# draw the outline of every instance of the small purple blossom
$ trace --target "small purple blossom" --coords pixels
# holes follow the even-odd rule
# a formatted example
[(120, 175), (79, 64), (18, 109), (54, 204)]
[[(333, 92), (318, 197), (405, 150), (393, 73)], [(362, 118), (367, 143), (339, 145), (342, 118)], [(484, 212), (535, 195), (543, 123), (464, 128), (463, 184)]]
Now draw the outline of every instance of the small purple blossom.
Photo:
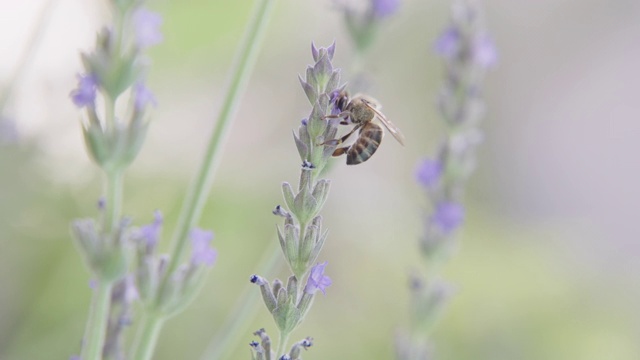
[(99, 211), (104, 211), (106, 208), (106, 199), (104, 197), (100, 197), (98, 200), (97, 205)]
[(374, 15), (379, 18), (384, 18), (392, 15), (397, 12), (400, 6), (400, 0), (372, 0), (372, 7)]
[(445, 202), (447, 201), (437, 204), (435, 211), (431, 218), (431, 222), (440, 229), (443, 233), (448, 234), (450, 233), (461, 225), (464, 219), (464, 209), (462, 205), (454, 202)]
[(217, 258), (217, 251), (209, 246), (214, 236), (213, 232), (204, 230), (195, 227), (191, 232), (190, 236), (192, 241), (192, 253), (191, 262), (195, 265), (205, 265), (212, 266)]
[(142, 226), (139, 231), (140, 231), (140, 236), (145, 240), (147, 247), (155, 247), (159, 239), (160, 234), (162, 227), (163, 222), (163, 218), (162, 214), (158, 209), (154, 213), (154, 222), (148, 225)]
[(459, 30), (454, 27), (447, 27), (438, 37), (434, 45), (434, 51), (439, 55), (447, 59), (452, 58), (457, 55), (460, 49), (461, 45), (462, 38)]
[(19, 139), (18, 129), (17, 129), (15, 121), (11, 118), (0, 114), (0, 145), (16, 143)]
[(441, 162), (427, 158), (419, 162), (416, 173), (416, 178), (419, 184), (425, 187), (429, 188), (435, 185), (440, 179), (442, 175), (443, 167)]
[(305, 293), (310, 294), (314, 294), (319, 289), (325, 296), (326, 294), (325, 289), (332, 284), (332, 280), (327, 276), (324, 275), (324, 270), (328, 262), (323, 262), (325, 263), (318, 264), (312, 267), (306, 284), (304, 290)]
[(473, 48), (473, 59), (476, 64), (484, 68), (488, 68), (494, 66), (497, 62), (498, 56), (496, 48), (494, 43), (492, 39), (486, 34), (481, 34), (474, 39)]
[(98, 284), (98, 280), (94, 279), (90, 279), (88, 284), (90, 289), (95, 290), (97, 288)]
[(140, 8), (133, 14), (133, 19), (135, 30), (136, 43), (138, 47), (143, 48), (151, 47), (160, 43), (163, 41), (163, 37), (160, 31), (160, 26), (163, 21), (162, 17), (157, 13), (148, 10), (144, 8)]
[(74, 104), (78, 107), (81, 108), (88, 106), (94, 107), (98, 82), (96, 76), (92, 74), (87, 75), (78, 75), (78, 87), (72, 91), (70, 95)]
[(137, 111), (142, 111), (149, 103), (155, 107), (157, 106), (157, 102), (155, 97), (153, 93), (141, 82), (137, 82), (134, 86), (134, 105)]

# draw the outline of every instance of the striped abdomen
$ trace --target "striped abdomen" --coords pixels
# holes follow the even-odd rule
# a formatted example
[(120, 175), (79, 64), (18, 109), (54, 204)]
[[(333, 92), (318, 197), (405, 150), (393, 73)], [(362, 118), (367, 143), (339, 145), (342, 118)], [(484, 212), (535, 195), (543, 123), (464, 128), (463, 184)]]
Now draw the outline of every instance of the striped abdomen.
[(347, 165), (354, 165), (359, 164), (369, 159), (375, 152), (379, 146), (384, 135), (383, 129), (379, 125), (369, 122), (360, 129), (358, 138), (355, 143), (353, 143), (347, 152)]

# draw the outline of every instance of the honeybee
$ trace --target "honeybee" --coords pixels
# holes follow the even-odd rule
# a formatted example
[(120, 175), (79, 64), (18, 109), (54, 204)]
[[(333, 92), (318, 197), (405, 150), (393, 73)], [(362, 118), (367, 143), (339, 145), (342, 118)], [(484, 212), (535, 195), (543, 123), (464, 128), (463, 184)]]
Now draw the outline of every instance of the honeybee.
[(347, 155), (347, 165), (356, 165), (366, 161), (375, 153), (379, 146), (384, 135), (384, 131), (382, 127), (373, 121), (375, 117), (384, 125), (398, 142), (404, 146), (404, 136), (398, 128), (386, 118), (384, 114), (379, 110), (379, 106), (376, 100), (365, 95), (358, 94), (350, 99), (347, 92), (343, 91), (339, 93), (334, 101), (336, 108), (341, 111), (339, 114), (325, 116), (325, 118), (338, 118), (343, 119), (339, 124), (346, 125), (355, 124), (355, 127), (348, 133), (340, 138), (327, 141), (323, 144), (332, 145), (339, 145), (343, 143), (355, 132), (359, 129), (358, 137), (354, 143), (350, 145), (338, 148), (331, 154), (335, 157), (345, 154)]

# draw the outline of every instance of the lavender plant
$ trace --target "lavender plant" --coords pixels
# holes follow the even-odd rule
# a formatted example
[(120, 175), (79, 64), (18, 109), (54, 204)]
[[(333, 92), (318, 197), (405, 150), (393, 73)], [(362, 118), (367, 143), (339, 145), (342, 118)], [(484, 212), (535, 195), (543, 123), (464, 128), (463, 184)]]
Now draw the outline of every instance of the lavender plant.
[[(156, 103), (153, 94), (144, 86), (145, 68), (143, 58), (145, 49), (158, 43), (162, 38), (158, 30), (158, 16), (141, 7), (141, 1), (119, 1), (111, 2), (113, 13), (113, 26), (103, 29), (98, 35), (94, 52), (81, 54), (86, 73), (78, 76), (78, 88), (71, 93), (72, 102), (84, 111), (82, 126), (88, 152), (93, 161), (102, 169), (105, 175), (105, 194), (99, 204), (100, 214), (98, 219), (80, 219), (73, 222), (72, 230), (80, 251), (96, 283), (82, 350), (82, 359), (101, 359), (105, 349), (109, 352), (111, 347), (104, 347), (109, 328), (113, 343), (116, 327), (108, 326), (114, 287), (124, 279), (129, 270), (129, 263), (132, 255), (130, 241), (130, 220), (122, 217), (123, 175), (126, 169), (136, 157), (143, 142), (149, 123), (147, 114), (149, 105)], [(121, 116), (116, 116), (116, 104), (124, 95), (129, 94), (130, 101), (127, 111)], [(98, 102), (98, 92), (101, 96)]]
[[(164, 322), (187, 306), (204, 283), (206, 273), (216, 259), (216, 252), (209, 246), (214, 234), (196, 227), (213, 178), (213, 174), (221, 153), (220, 149), (238, 105), (239, 96), (246, 86), (249, 74), (255, 62), (258, 47), (274, 0), (260, 0), (236, 62), (230, 87), (195, 182), (185, 202), (174, 237), (174, 246), (170, 255), (157, 255), (156, 249), (161, 233), (162, 215), (156, 211), (154, 223), (137, 228), (131, 227), (131, 220), (121, 217), (123, 173), (135, 158), (142, 144), (149, 124), (147, 111), (150, 104), (155, 104), (155, 96), (144, 86), (145, 64), (143, 53), (146, 48), (161, 42), (162, 36), (158, 30), (162, 20), (160, 16), (143, 8), (143, 0), (112, 0), (113, 25), (100, 31), (94, 52), (81, 55), (86, 73), (79, 76), (78, 88), (71, 93), (72, 100), (79, 108), (84, 109), (83, 130), (88, 151), (92, 159), (105, 173), (106, 182), (104, 199), (99, 202), (100, 216), (96, 219), (80, 219), (73, 222), (72, 229), (82, 254), (95, 279), (94, 298), (90, 313), (82, 350), (81, 359), (124, 358), (122, 330), (131, 320), (131, 302), (136, 297), (142, 301), (144, 313), (131, 353), (131, 359), (150, 359)], [(127, 110), (121, 117), (116, 114), (117, 101), (128, 95), (130, 99)], [(187, 263), (182, 261), (191, 239), (191, 255)], [(131, 270), (131, 258), (135, 263)]]
[(445, 80), (438, 98), (438, 108), (448, 130), (436, 157), (423, 159), (419, 164), (416, 174), (417, 180), (424, 189), (433, 211), (425, 216), (424, 232), (420, 240), (420, 252), (424, 261), (423, 268), (411, 277), (411, 325), (408, 334), (399, 335), (396, 342), (397, 358), (401, 360), (425, 360), (433, 358), (429, 337), (452, 292), (452, 287), (439, 276), (440, 269), (456, 247), (455, 233), (463, 224), (465, 212), (463, 205), (465, 185), (476, 166), (477, 147), (484, 137), (480, 125), (485, 109), (482, 91), (482, 85), (486, 70), (495, 64), (498, 55), (486, 29), (480, 4), (474, 0), (455, 0), (452, 6), (450, 23), (435, 42), (435, 52), (444, 59)]
[[(284, 219), (284, 226), (277, 228), (277, 234), (284, 257), (292, 273), (285, 284), (277, 278), (271, 285), (266, 278), (252, 274), (250, 281), (259, 286), (264, 303), (274, 319), (279, 331), (279, 340), (274, 353), (270, 338), (262, 328), (254, 334), (262, 340), (251, 343), (254, 360), (287, 359), (300, 359), (301, 349), (305, 349), (312, 345), (311, 339), (307, 338), (294, 344), (286, 354), (289, 336), (294, 329), (303, 321), (311, 306), (315, 295), (319, 289), (323, 294), (332, 281), (324, 273), (327, 262), (314, 265), (329, 232), (322, 229), (322, 218), (319, 214), (328, 196), (331, 180), (320, 178), (336, 146), (324, 143), (335, 138), (338, 120), (325, 118), (337, 111), (332, 101), (339, 89), (340, 70), (333, 68), (332, 61), (335, 50), (335, 43), (331, 47), (318, 49), (312, 44), (312, 54), (315, 64), (307, 68), (305, 79), (299, 78), (303, 89), (312, 107), (309, 117), (302, 120), (294, 139), (302, 163), (299, 183), (296, 192), (288, 182), (283, 182), (282, 189), (286, 207), (278, 205), (272, 213)], [(307, 279), (304, 287), (299, 283), (306, 275)]]

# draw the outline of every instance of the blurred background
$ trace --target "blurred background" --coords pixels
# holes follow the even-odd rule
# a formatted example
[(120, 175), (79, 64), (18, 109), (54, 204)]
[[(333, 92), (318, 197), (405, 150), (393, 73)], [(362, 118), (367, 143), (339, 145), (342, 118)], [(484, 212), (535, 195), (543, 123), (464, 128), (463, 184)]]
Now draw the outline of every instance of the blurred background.
[[(487, 77), (486, 141), (480, 148), (478, 171), (469, 183), (467, 221), (459, 236), (461, 247), (444, 272), (457, 291), (434, 336), (438, 359), (640, 359), (640, 232), (637, 219), (640, 200), (640, 102), (637, 95), (640, 82), (640, 2), (633, 0), (544, 0), (525, 2), (486, 0), (487, 22), (499, 49), (499, 64)], [(65, 359), (78, 352), (90, 301), (89, 275), (70, 238), (69, 225), (73, 218), (93, 216), (102, 185), (102, 175), (85, 154), (78, 113), (68, 97), (81, 69), (78, 51), (91, 49), (97, 30), (109, 19), (102, 1), (53, 0), (45, 12), (46, 28), (31, 63), (14, 90), (8, 110), (16, 127), (3, 126), (0, 142), (0, 360)], [(398, 14), (385, 21), (379, 39), (362, 65), (372, 74), (371, 94), (382, 102), (386, 114), (408, 137), (404, 149), (388, 137), (374, 158), (354, 168), (338, 163), (331, 174), (332, 192), (322, 214), (331, 233), (319, 259), (330, 262), (326, 272), (334, 282), (292, 338), (314, 337), (315, 345), (304, 357), (310, 359), (392, 359), (394, 332), (408, 322), (407, 276), (419, 262), (416, 249), (421, 229), (421, 213), (428, 204), (413, 177), (417, 160), (434, 153), (444, 130), (434, 105), (443, 74), (440, 61), (432, 52), (432, 42), (448, 20), (449, 0), (404, 0)], [(155, 359), (199, 359), (207, 350), (233, 305), (251, 288), (248, 279), (275, 241), (273, 207), (281, 202), (280, 182), (297, 182), (300, 162), (290, 132), (311, 110), (296, 78), (311, 61), (310, 42), (325, 46), (337, 40), (334, 65), (343, 68), (343, 79), (349, 81), (354, 51), (331, 1), (279, 0), (258, 63), (229, 138), (200, 227), (214, 229), (219, 258), (203, 292), (188, 310), (167, 322)], [(125, 210), (137, 224), (149, 223), (156, 208), (166, 215), (163, 245), (165, 250), (190, 179), (194, 174), (221, 103), (232, 60), (254, 1), (208, 0), (156, 1), (148, 7), (162, 14), (165, 42), (151, 50), (149, 84), (158, 100), (147, 142), (126, 177)], [(47, 0), (0, 1), (0, 85), (12, 76)], [(276, 338), (275, 324), (260, 301), (255, 302), (257, 316), (237, 341), (228, 359), (248, 359), (252, 332), (263, 326)], [(287, 276), (284, 267), (264, 277)]]

